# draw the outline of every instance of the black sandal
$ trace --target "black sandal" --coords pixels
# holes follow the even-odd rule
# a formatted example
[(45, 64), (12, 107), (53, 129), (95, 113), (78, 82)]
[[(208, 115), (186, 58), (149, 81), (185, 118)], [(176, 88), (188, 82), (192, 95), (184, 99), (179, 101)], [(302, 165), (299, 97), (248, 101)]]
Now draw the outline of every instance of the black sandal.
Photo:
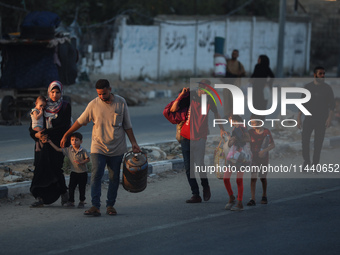
[(267, 204), (268, 202), (267, 197), (262, 197), (261, 204)]
[(41, 207), (45, 205), (44, 204), (42, 200), (40, 200), (32, 204), (31, 205), (30, 207), (33, 208)]
[(247, 206), (255, 206), (256, 204), (256, 202), (255, 201), (251, 199), (247, 204)]

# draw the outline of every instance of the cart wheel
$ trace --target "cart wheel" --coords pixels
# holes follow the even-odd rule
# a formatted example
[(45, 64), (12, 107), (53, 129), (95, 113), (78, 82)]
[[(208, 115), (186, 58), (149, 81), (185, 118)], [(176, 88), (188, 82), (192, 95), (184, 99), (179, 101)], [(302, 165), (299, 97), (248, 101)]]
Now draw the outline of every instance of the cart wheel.
[(12, 96), (8, 96), (8, 95), (2, 99), (1, 106), (1, 112), (3, 120), (14, 120), (15, 118), (15, 113), (14, 100)]
[(63, 100), (67, 102), (71, 105), (72, 104), (71, 99), (71, 97), (69, 96), (65, 96), (67, 95), (63, 96)]

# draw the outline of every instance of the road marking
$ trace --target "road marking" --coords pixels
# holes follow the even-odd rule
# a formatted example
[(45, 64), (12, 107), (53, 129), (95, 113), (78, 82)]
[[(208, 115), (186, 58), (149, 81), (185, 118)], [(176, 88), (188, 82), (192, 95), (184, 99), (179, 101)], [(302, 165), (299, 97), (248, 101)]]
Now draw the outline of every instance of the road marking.
[(280, 203), (293, 200), (304, 198), (313, 195), (318, 195), (323, 194), (329, 192), (340, 190), (340, 187), (336, 187), (328, 189), (317, 191), (316, 191), (304, 194), (298, 195), (291, 197), (279, 199), (272, 202), (271, 203), (277, 204), (275, 203)]
[(10, 140), (0, 141), (0, 143), (11, 143), (21, 141), (17, 139), (12, 139), (14, 140)]
[[(140, 235), (145, 234), (152, 232), (171, 228), (202, 221), (209, 219), (225, 216), (228, 211), (224, 211), (222, 212), (213, 214), (205, 215), (207, 216), (196, 217), (192, 219), (179, 221), (162, 225), (155, 226), (148, 228), (131, 232), (130, 233), (120, 234), (113, 237), (108, 237), (95, 240), (84, 243), (77, 245), (70, 246), (69, 248), (49, 251), (49, 252), (43, 254), (62, 254), (68, 252), (70, 252), (88, 247), (95, 246), (105, 243), (133, 237)], [(340, 187), (333, 187), (335, 188), (323, 189), (325, 190), (316, 191), (304, 194), (293, 196), (272, 201), (270, 202), (274, 204), (300, 199), (314, 195), (318, 195), (326, 193), (340, 190)], [(244, 211), (250, 210), (256, 207), (247, 207)], [(234, 211), (229, 213), (235, 213)]]

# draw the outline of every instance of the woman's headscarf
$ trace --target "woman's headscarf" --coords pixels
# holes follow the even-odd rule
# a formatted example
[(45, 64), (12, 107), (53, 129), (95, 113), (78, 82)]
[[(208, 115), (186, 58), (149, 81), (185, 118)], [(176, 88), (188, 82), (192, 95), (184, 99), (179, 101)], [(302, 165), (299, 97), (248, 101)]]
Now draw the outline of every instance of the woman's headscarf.
[(254, 71), (251, 77), (254, 78), (265, 78), (269, 77), (274, 78), (274, 73), (273, 75), (272, 71), (269, 66), (270, 64), (269, 58), (265, 55), (260, 55), (259, 57), (261, 61), (255, 66)]
[[(52, 124), (52, 120), (58, 117), (58, 113), (62, 106), (63, 102), (63, 96), (62, 98), (63, 92), (63, 86), (61, 82), (57, 81), (52, 81), (54, 82), (51, 82), (48, 88), (48, 95), (47, 104), (45, 110), (44, 115), (46, 119), (46, 128), (48, 129), (53, 127)], [(61, 94), (61, 96), (59, 100), (55, 102), (53, 101), (52, 100), (49, 95), (52, 90), (56, 88), (58, 88)]]
[(260, 60), (260, 65), (262, 65), (266, 67), (269, 67), (270, 63), (270, 61), (268, 57), (269, 56), (264, 55), (260, 55), (259, 57), (261, 61)]

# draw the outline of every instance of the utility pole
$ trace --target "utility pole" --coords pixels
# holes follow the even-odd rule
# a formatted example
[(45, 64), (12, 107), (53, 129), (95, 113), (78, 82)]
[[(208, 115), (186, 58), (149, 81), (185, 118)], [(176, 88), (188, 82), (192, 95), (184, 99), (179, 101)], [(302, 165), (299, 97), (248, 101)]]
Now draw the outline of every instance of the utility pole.
[(299, 5), (298, 1), (300, 0), (295, 0), (294, 7), (294, 11), (296, 15), (298, 10), (298, 3)]
[(278, 45), (277, 62), (277, 77), (281, 78), (283, 77), (283, 73), (284, 53), (284, 37), (285, 29), (286, 9), (286, 0), (280, 0), (280, 6), (279, 25)]

